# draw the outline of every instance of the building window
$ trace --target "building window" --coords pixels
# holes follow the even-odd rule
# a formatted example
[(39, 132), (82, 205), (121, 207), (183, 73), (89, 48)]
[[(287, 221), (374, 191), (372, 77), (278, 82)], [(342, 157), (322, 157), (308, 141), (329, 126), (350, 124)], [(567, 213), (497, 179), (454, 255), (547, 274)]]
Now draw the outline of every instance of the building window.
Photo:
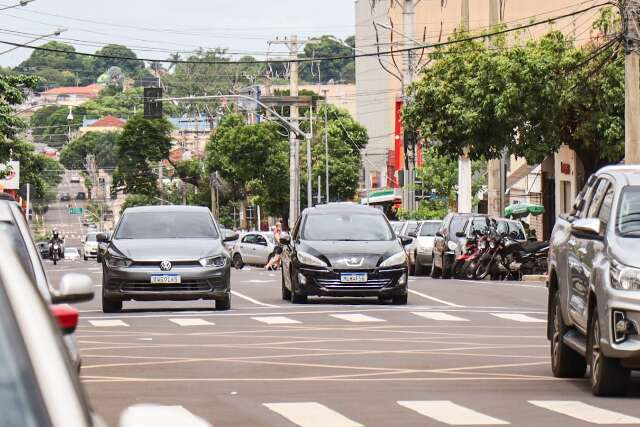
[(370, 188), (379, 188), (380, 186), (380, 173), (377, 171), (373, 171), (371, 172), (370, 173)]
[(570, 212), (572, 208), (571, 185), (571, 181), (562, 180), (560, 183), (560, 193), (561, 213), (566, 213)]

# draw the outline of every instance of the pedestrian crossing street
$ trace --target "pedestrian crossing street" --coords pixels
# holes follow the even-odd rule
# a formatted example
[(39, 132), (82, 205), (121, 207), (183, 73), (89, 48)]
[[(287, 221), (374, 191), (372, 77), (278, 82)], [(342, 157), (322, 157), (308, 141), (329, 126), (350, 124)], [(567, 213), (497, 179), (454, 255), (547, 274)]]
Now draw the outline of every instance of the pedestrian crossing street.
[[(307, 315), (314, 315), (313, 320), (302, 314), (289, 316), (275, 315), (249, 316), (250, 321), (268, 325), (301, 325), (307, 323), (316, 323), (326, 321), (338, 322), (346, 324), (369, 324), (397, 322), (397, 319), (385, 319), (385, 313), (375, 315), (359, 313), (326, 313), (315, 315), (311, 311)], [(478, 321), (477, 317), (478, 313), (487, 320), (496, 320), (505, 324), (538, 324), (546, 322), (542, 314), (506, 313), (498, 312), (476, 313), (474, 320), (458, 313), (454, 314), (432, 311), (410, 311), (409, 315), (411, 320), (425, 323), (452, 322), (465, 322)], [(190, 317), (151, 316), (154, 323), (163, 322), (169, 322), (174, 325), (184, 327), (215, 326), (217, 320), (222, 324), (225, 320), (224, 316), (216, 315), (206, 318)], [(144, 316), (126, 316), (122, 318), (87, 319), (88, 324), (94, 327), (128, 327), (140, 321), (144, 321), (148, 326), (150, 318)]]
[[(531, 400), (524, 403), (534, 410), (534, 419), (542, 421), (544, 416), (559, 417), (550, 419), (539, 425), (563, 425), (571, 420), (582, 423), (600, 425), (640, 425), (640, 418), (579, 401), (544, 400), (546, 401)], [(395, 405), (444, 425), (462, 426), (519, 425), (523, 421), (504, 417), (499, 417), (447, 400), (424, 400), (420, 401), (396, 401)], [(275, 402), (273, 403), (263, 403), (265, 407), (296, 425), (302, 427), (364, 427), (363, 423), (354, 416), (349, 414), (344, 414), (319, 402)]]

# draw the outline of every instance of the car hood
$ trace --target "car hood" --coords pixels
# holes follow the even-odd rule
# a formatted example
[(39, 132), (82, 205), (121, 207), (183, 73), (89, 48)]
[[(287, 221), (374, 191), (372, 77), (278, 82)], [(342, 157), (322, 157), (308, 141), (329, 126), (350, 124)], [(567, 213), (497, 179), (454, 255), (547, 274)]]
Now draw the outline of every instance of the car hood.
[(381, 261), (404, 249), (396, 239), (391, 241), (302, 241), (298, 243), (297, 250), (305, 251), (329, 263), (330, 266), (337, 269), (352, 268), (372, 269), (378, 266)]
[(640, 239), (636, 238), (628, 238), (617, 236), (607, 240), (609, 252), (615, 260), (627, 266), (640, 268), (640, 260), (637, 255), (640, 251)]
[(175, 261), (186, 260), (184, 261), (197, 260), (210, 256), (218, 255), (223, 253), (223, 248), (219, 239), (119, 239), (111, 241), (110, 249), (119, 254), (134, 261), (155, 261), (170, 260)]

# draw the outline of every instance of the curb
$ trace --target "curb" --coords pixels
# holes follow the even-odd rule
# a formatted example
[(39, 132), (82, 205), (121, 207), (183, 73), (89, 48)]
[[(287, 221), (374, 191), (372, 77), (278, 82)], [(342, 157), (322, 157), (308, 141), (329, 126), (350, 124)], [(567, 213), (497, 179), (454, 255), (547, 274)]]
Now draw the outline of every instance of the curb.
[(548, 279), (548, 275), (523, 275), (522, 277), (522, 281), (533, 282), (546, 282)]

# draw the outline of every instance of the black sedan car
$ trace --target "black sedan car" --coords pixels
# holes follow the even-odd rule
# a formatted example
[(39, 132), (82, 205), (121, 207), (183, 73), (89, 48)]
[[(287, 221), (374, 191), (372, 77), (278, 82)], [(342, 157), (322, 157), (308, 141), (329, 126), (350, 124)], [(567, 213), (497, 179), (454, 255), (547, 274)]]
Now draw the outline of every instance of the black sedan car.
[(283, 246), (282, 297), (294, 303), (305, 303), (309, 295), (322, 296), (377, 297), (382, 301), (391, 299), (393, 304), (407, 304), (407, 291), (408, 260), (404, 246), (411, 243), (412, 239), (404, 237), (397, 237), (383, 213), (377, 209), (349, 203), (337, 203), (308, 208), (302, 214), (291, 235), (281, 237), (280, 241)]

